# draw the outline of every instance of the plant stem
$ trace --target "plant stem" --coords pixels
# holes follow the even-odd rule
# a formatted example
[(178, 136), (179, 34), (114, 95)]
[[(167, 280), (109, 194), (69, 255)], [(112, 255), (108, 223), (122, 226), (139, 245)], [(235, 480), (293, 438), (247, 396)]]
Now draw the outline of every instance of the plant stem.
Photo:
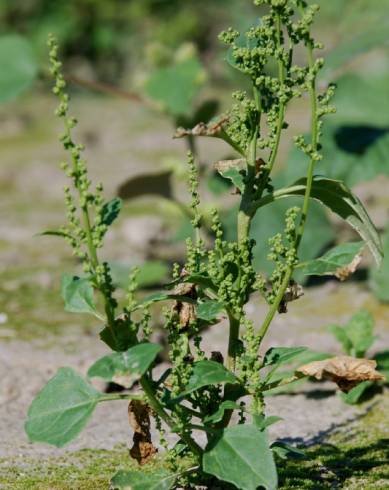
[[(296, 250), (297, 250), (301, 242), (303, 236), (308, 213), (315, 165), (315, 160), (312, 156), (308, 168), (306, 187), (300, 223), (296, 240)], [(318, 124), (317, 105), (316, 82), (316, 78), (312, 75), (312, 79), (309, 90), (311, 105), (311, 131), (312, 135), (311, 139), (312, 151), (315, 154), (317, 150), (319, 135)], [(312, 42), (310, 42), (308, 48), (308, 57), (310, 70), (313, 74), (314, 64), (313, 49)]]
[[(174, 430), (176, 424), (169, 414), (166, 413), (163, 407), (155, 395), (153, 388), (150, 383), (148, 378), (144, 376), (140, 379), (140, 383), (148, 399), (149, 403), (151, 407), (157, 414), (169, 427), (169, 428)], [(178, 433), (182, 439), (188, 446), (192, 451), (195, 455), (201, 456), (203, 451), (201, 447), (190, 437), (190, 435), (184, 432)]]
[(114, 394), (109, 394), (102, 396), (99, 400), (99, 402), (109, 401), (120, 400), (138, 400), (142, 401), (145, 398), (143, 394), (124, 394), (112, 393)]

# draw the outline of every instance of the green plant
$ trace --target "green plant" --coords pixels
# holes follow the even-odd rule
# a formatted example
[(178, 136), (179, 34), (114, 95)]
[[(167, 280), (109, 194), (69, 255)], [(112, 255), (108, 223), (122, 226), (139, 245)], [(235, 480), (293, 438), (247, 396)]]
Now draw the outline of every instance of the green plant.
[[(55, 41), (50, 38), (50, 56), (53, 75), (56, 81), (54, 92), (61, 100), (56, 114), (63, 119), (65, 127), (61, 140), (70, 157), (62, 166), (73, 185), (65, 189), (68, 223), (59, 229), (46, 232), (64, 237), (83, 265), (83, 277), (66, 275), (61, 282), (66, 311), (91, 314), (105, 325), (99, 336), (113, 352), (98, 360), (88, 371), (88, 378), (98, 377), (121, 384), (128, 391), (111, 394), (102, 393), (70, 368), (61, 368), (37, 396), (29, 409), (26, 430), (31, 440), (62, 446), (79, 434), (99, 402), (127, 399), (135, 441), (130, 454), (143, 465), (156, 453), (150, 433), (150, 415), (155, 420), (166, 455), (164, 468), (156, 470), (120, 472), (112, 478), (113, 488), (169, 489), (178, 486), (211, 485), (217, 483), (245, 490), (278, 488), (275, 458), (296, 454), (297, 450), (279, 441), (269, 442), (266, 428), (280, 418), (265, 416), (266, 393), (294, 381), (304, 374), (281, 375), (279, 370), (305, 351), (305, 347), (273, 347), (263, 354), (261, 346), (275, 316), (287, 312), (288, 303), (299, 298), (302, 291), (293, 278), (296, 269), (311, 274), (341, 274), (345, 277), (353, 272), (363, 244), (345, 244), (318, 260), (301, 264), (299, 253), (312, 198), (352, 225), (380, 264), (382, 253), (378, 234), (361, 203), (342, 182), (314, 175), (320, 158), (320, 140), (323, 116), (334, 111), (329, 102), (334, 90), (331, 85), (323, 94), (317, 91), (316, 80), (324, 60), (315, 58), (314, 52), (322, 46), (312, 38), (311, 29), (317, 7), (302, 0), (255, 0), (255, 4), (268, 9), (258, 24), (243, 35), (229, 28), (219, 36), (229, 47), (229, 63), (247, 76), (252, 86), (252, 97), (243, 92), (235, 92), (233, 108), (217, 120), (182, 132), (197, 137), (215, 137), (225, 141), (239, 158), (217, 165), (221, 176), (234, 184), (239, 205), (236, 215), (237, 240), (225, 240), (217, 210), (212, 213), (213, 246), (206, 248), (202, 233), (203, 216), (200, 212), (197, 169), (192, 153), (188, 158), (193, 234), (187, 241), (187, 258), (184, 265), (175, 265), (170, 288), (139, 301), (137, 294), (136, 271), (131, 275), (126, 299), (117, 297), (109, 265), (99, 258), (105, 235), (120, 213), (121, 201), (117, 198), (104, 202), (102, 184), (93, 189), (82, 153), (83, 147), (73, 140), (72, 129), (77, 123), (68, 113), (68, 99)], [(288, 102), (307, 93), (311, 104), (312, 136), (309, 142), (299, 135), (294, 142), (309, 159), (305, 177), (285, 187), (275, 189), (271, 174), (278, 156)], [(257, 244), (250, 237), (251, 222), (258, 210), (276, 201), (294, 197), (302, 199), (302, 207), (291, 206), (286, 212), (284, 230), (271, 239), (269, 261), (273, 263), (272, 273), (267, 278), (258, 273), (253, 264)], [(156, 380), (153, 366), (162, 347), (150, 341), (153, 328), (151, 310), (153, 303), (173, 301), (164, 311), (171, 366)], [(210, 357), (203, 349), (201, 331), (207, 327), (225, 328), (219, 324), (222, 313), (228, 318), (226, 354), (215, 351)], [(268, 312), (259, 327), (246, 317), (245, 305), (257, 290), (268, 305)], [(305, 46), (308, 64), (300, 67), (294, 63), (294, 49)], [(168, 445), (165, 435), (167, 429), (177, 436), (178, 442), (172, 447)], [(207, 443), (202, 443), (197, 437), (198, 432), (206, 434)], [(267, 68), (276, 65), (275, 75), (269, 75)]]
[[(374, 320), (371, 314), (366, 310), (361, 310), (354, 315), (345, 326), (332, 325), (328, 327), (330, 331), (340, 343), (345, 354), (351, 356), (358, 358), (364, 358), (376, 339), (374, 335)], [(349, 404), (356, 404), (362, 401), (367, 392), (372, 386), (377, 384), (372, 381), (364, 381), (346, 393), (341, 394), (343, 400)], [(387, 383), (389, 380), (389, 351), (382, 351), (377, 353), (373, 357), (373, 361), (377, 362), (377, 370), (385, 376)]]

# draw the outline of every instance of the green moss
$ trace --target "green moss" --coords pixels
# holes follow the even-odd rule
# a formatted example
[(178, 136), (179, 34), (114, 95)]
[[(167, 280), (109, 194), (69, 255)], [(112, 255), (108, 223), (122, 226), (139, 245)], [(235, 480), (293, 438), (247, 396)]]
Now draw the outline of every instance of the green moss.
[(371, 490), (388, 488), (389, 484), (389, 395), (379, 397), (368, 410), (367, 414), (360, 419), (341, 428), (333, 435), (324, 439), (320, 442), (306, 451), (308, 459), (304, 461), (296, 461), (280, 462), (279, 466), (280, 470), (281, 489), (289, 490), (294, 489), (307, 489), (311, 490), (340, 488), (350, 490)]

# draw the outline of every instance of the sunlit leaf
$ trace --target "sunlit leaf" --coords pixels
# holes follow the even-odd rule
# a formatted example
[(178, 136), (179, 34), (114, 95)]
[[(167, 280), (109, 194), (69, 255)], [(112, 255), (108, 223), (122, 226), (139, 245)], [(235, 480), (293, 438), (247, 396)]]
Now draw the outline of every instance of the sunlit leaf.
[(198, 304), (197, 309), (197, 317), (208, 322), (215, 321), (220, 313), (224, 311), (224, 306), (222, 303), (215, 301), (207, 301), (202, 303)]
[(225, 383), (236, 383), (237, 381), (236, 377), (221, 364), (214, 361), (205, 360), (196, 362), (193, 366), (193, 371), (191, 376), (185, 389), (185, 394), (188, 394), (201, 388), (210, 385)]
[(112, 490), (169, 490), (172, 488), (177, 476), (165, 470), (156, 470), (151, 472), (139, 471), (129, 471), (121, 470), (111, 479)]
[(383, 239), (384, 258), (380, 269), (376, 270), (370, 270), (370, 285), (373, 292), (379, 301), (387, 303), (389, 302), (389, 223), (384, 234)]
[(87, 279), (69, 275), (63, 275), (61, 282), (61, 291), (65, 304), (65, 310), (70, 312), (81, 313), (90, 313), (96, 316), (97, 310), (94, 301), (93, 287)]
[(203, 457), (203, 468), (205, 472), (215, 476), (222, 481), (230, 483), (242, 490), (257, 490), (258, 487), (262, 487), (268, 490), (275, 490), (277, 487), (277, 473), (272, 452), (268, 442), (266, 432), (262, 431), (254, 425), (238, 425), (233, 427), (225, 429), (220, 437), (211, 442)]
[(296, 459), (304, 459), (307, 457), (304, 451), (289, 444), (285, 442), (281, 441), (277, 441), (272, 443), (270, 447), (275, 454), (280, 458), (284, 460), (291, 458)]
[(36, 442), (45, 442), (60, 447), (64, 446), (78, 435), (87, 423), (102, 395), (70, 368), (60, 368), (57, 373), (38, 394), (29, 408), (28, 417), (25, 428), (30, 440)]

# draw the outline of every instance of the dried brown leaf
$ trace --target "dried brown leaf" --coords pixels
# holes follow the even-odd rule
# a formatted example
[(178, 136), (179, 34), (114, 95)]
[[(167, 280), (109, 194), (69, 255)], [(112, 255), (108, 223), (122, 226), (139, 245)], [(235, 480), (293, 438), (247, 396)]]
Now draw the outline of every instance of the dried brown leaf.
[(384, 381), (385, 377), (375, 370), (377, 364), (374, 360), (360, 359), (347, 356), (340, 356), (321, 361), (316, 361), (302, 366), (295, 371), (304, 375), (313, 377), (319, 380), (323, 379), (327, 379), (336, 383), (342, 391), (347, 392), (360, 383), (364, 381)]
[[(174, 311), (178, 314), (180, 326), (183, 328), (187, 328), (190, 324), (196, 320), (197, 316), (196, 312), (196, 308), (194, 304), (186, 302), (176, 301), (173, 306)], [(176, 287), (174, 291), (174, 295), (186, 296), (193, 299), (197, 299), (196, 285), (192, 283), (179, 283)]]
[(357, 270), (358, 267), (362, 260), (362, 256), (363, 255), (359, 254), (354, 257), (354, 258), (351, 263), (346, 266), (338, 268), (335, 273), (335, 275), (340, 281), (344, 281)]
[(215, 122), (209, 123), (211, 124), (206, 124), (202, 122), (198, 124), (192, 129), (186, 129), (181, 127), (177, 129), (173, 137), (176, 138), (181, 138), (187, 136), (198, 136), (217, 137), (222, 130), (224, 125), (226, 124), (229, 118), (226, 116), (220, 118)]
[(140, 465), (146, 464), (158, 451), (154, 446), (151, 439), (150, 426), (150, 410), (148, 406), (141, 401), (137, 400), (133, 400), (129, 403), (128, 412), (130, 425), (134, 431), (133, 440), (133, 445), (130, 451), (130, 455), (137, 460)]

